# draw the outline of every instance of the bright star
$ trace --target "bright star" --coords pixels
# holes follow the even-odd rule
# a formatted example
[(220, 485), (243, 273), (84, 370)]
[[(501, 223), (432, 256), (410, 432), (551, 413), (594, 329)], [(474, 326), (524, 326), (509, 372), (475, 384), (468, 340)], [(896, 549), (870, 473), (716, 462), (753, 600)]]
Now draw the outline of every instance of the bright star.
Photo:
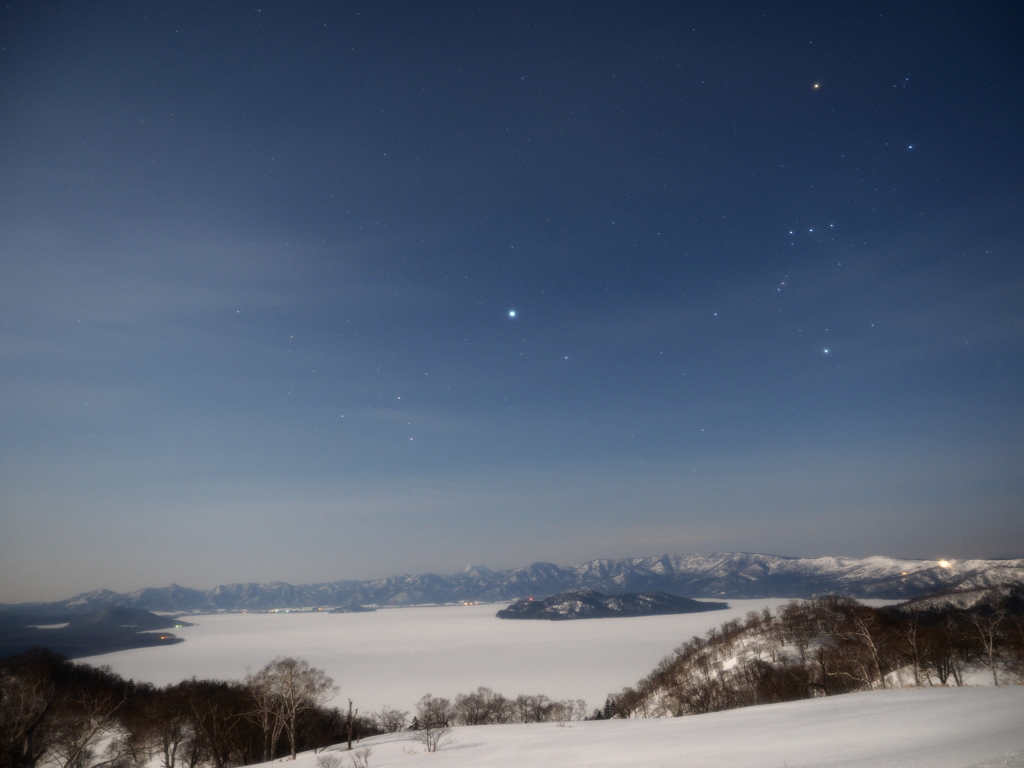
[(508, 315), (511, 319), (512, 318), (516, 317), (516, 310), (509, 310)]

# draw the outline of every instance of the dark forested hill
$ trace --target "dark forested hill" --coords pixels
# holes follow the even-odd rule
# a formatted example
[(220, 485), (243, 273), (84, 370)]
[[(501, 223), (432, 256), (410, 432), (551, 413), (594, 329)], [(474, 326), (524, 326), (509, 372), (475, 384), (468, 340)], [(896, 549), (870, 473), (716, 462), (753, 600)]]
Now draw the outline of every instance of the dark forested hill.
[(556, 595), (540, 600), (521, 600), (496, 613), (498, 618), (507, 619), (573, 620), (579, 619), (646, 616), (702, 612), (728, 608), (728, 604), (720, 602), (703, 602), (659, 592), (628, 593), (620, 595), (608, 596), (591, 589), (583, 589)]
[(133, 648), (172, 644), (181, 641), (175, 635), (168, 630), (187, 625), (182, 619), (157, 615), (144, 610), (122, 607), (109, 607), (84, 614), (73, 614), (66, 611), (0, 611), (0, 659), (21, 653), (32, 647), (44, 647), (69, 658), (77, 658)]

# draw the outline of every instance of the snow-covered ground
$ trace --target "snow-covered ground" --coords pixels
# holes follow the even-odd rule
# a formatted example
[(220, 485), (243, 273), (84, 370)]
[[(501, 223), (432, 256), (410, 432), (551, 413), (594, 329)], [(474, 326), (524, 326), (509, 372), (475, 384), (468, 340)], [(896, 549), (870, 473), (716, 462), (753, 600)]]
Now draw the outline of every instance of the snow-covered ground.
[[(1024, 686), (887, 690), (749, 708), (675, 719), (577, 722), (561, 726), (553, 724), (463, 727), (454, 729), (450, 746), (430, 755), (407, 733), (366, 739), (354, 749), (370, 747), (369, 765), (373, 768), (519, 768), (524, 765), (551, 768), (805, 768), (969, 768), (1024, 767)], [(307, 752), (296, 759), (295, 768), (317, 768), (317, 756)], [(343, 768), (352, 768), (351, 756), (341, 750)]]
[(327, 671), (340, 687), (338, 704), (350, 698), (363, 714), (377, 710), (384, 704), (410, 711), (424, 693), (449, 697), (485, 686), (510, 697), (522, 694), (543, 694), (556, 699), (585, 699), (590, 709), (602, 706), (608, 693), (617, 692), (651, 672), (657, 663), (683, 642), (723, 622), (769, 606), (774, 608), (789, 601), (779, 600), (729, 600), (730, 609), (696, 614), (556, 622), (499, 620), (494, 614), (507, 604), (383, 609), (372, 613), (339, 614), (301, 613), (199, 615), (190, 619), (196, 626), (172, 630), (186, 642), (170, 646), (130, 650), (84, 659), (94, 665), (107, 664), (124, 677), (163, 685), (191, 678), (240, 679), (280, 655), (297, 656)]
[[(173, 646), (132, 650), (87, 659), (92, 664), (107, 664), (125, 677), (165, 684), (195, 676), (236, 680), (278, 655), (294, 655), (328, 671), (341, 686), (340, 702), (350, 697), (364, 714), (388, 704), (411, 711), (420, 695), (452, 696), (485, 685), (507, 696), (540, 692), (558, 699), (585, 698), (591, 708), (602, 705), (605, 695), (637, 682), (680, 643), (727, 620), (767, 606), (775, 609), (786, 600), (733, 600), (730, 610), (686, 615), (559, 622), (498, 620), (493, 615), (502, 605), (389, 609), (367, 614), (231, 614), (195, 616), (196, 626), (175, 630), (186, 642)], [(802, 768), (806, 766), (876, 768), (1024, 768), (1024, 686), (889, 690), (742, 709), (687, 718), (456, 728), (448, 748), (430, 755), (407, 733), (366, 739), (357, 748), (371, 748), (371, 768), (413, 768), (427, 764), (455, 768), (507, 768), (536, 764), (545, 768), (684, 766), (688, 768)], [(294, 768), (317, 768), (317, 754), (300, 754)], [(343, 768), (353, 768), (352, 756), (340, 751)]]

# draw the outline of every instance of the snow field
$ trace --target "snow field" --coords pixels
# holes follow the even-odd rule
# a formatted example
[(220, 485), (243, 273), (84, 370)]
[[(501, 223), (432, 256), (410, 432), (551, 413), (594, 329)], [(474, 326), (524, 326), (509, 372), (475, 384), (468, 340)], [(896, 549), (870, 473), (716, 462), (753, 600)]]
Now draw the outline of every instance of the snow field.
[[(620, 720), (549, 724), (463, 727), (453, 729), (453, 740), (447, 748), (430, 755), (407, 733), (370, 738), (353, 748), (369, 747), (371, 768), (518, 768), (535, 765), (548, 768), (819, 768), (967, 768), (1024, 766), (1024, 686), (971, 688), (930, 688), (877, 691), (747, 708), (690, 717), (650, 720)], [(294, 768), (317, 768), (314, 753), (300, 754)], [(340, 745), (344, 768), (351, 768), (351, 759)]]

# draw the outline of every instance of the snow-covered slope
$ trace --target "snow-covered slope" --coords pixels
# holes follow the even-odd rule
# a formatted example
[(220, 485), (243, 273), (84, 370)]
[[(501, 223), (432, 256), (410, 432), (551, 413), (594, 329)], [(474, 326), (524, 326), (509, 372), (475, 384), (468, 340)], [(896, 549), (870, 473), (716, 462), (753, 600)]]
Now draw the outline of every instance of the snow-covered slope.
[(371, 581), (345, 581), (296, 586), (280, 582), (223, 585), (205, 592), (176, 585), (121, 594), (103, 590), (83, 594), (52, 607), (88, 611), (115, 605), (158, 611), (260, 610), (308, 606), (333, 606), (348, 603), (387, 605), (515, 600), (531, 596), (541, 597), (587, 587), (609, 594), (648, 591), (661, 591), (686, 597), (739, 598), (787, 597), (803, 598), (832, 592), (858, 598), (910, 599), (938, 590), (973, 589), (994, 586), (1024, 585), (1024, 560), (912, 560), (877, 557), (862, 559), (834, 557), (808, 559), (746, 553), (667, 555), (661, 557), (594, 560), (574, 568), (547, 563), (496, 572), (477, 565), (449, 576), (432, 574), (404, 575)]
[[(985, 768), (1024, 766), (1024, 686), (882, 691), (756, 707), (675, 719), (594, 721), (553, 724), (464, 727), (454, 729), (452, 744), (429, 756), (408, 732), (365, 740), (355, 748), (370, 748), (369, 764), (375, 768), (414, 768), (428, 764), (437, 768), (514, 768), (539, 765), (545, 768), (658, 768), (677, 765), (689, 768), (854, 768)], [(316, 768), (317, 754), (300, 754), (294, 768)], [(352, 764), (343, 750), (344, 768)]]

